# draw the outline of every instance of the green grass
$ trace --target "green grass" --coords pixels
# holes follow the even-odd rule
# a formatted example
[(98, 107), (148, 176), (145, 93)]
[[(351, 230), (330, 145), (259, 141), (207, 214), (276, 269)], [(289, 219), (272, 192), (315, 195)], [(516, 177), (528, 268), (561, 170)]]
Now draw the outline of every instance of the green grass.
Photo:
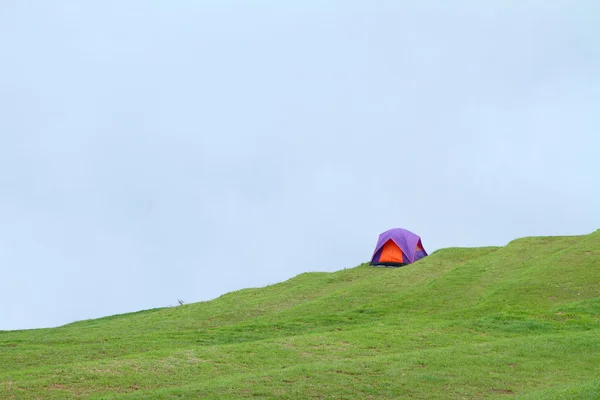
[(18, 331), (0, 331), (0, 399), (193, 399), (204, 398), (357, 399), (489, 399), (512, 398), (525, 400), (558, 399), (600, 399), (600, 230), (588, 235), (563, 237), (532, 237), (515, 240), (504, 247), (442, 249), (410, 266), (395, 269), (375, 268), (366, 264), (333, 273), (305, 273), (287, 281), (264, 288), (240, 290), (210, 301), (73, 323), (59, 328)]

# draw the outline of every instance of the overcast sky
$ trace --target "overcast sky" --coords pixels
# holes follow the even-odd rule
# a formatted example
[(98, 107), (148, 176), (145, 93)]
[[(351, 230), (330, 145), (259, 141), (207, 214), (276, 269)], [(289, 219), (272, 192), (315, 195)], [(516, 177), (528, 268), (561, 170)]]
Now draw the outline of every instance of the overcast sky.
[(209, 299), (233, 290), (276, 283), (307, 271), (334, 271), (370, 260), (379, 232), (401, 226), (420, 235), (428, 252), (444, 247), (502, 245), (521, 236), (585, 234), (600, 228), (600, 4), (596, 1), (447, 2), (407, 1), (85, 1), (2, 0), (0, 10), (0, 330), (51, 327), (78, 320)]

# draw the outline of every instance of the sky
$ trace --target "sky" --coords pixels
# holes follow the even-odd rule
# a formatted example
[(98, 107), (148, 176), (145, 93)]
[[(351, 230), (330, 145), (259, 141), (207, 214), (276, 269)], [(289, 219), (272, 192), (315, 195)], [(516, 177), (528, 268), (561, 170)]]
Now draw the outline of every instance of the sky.
[(79, 320), (212, 299), (230, 291), (273, 284), (307, 271), (333, 272), (369, 261), (379, 233), (400, 226), (419, 234), (428, 253), (444, 247), (503, 245), (522, 236), (587, 234), (600, 228), (600, 4), (596, 1), (350, 1), (303, 0), (299, 1), (47, 1), (3, 0), (0, 9), (0, 330), (53, 327)]

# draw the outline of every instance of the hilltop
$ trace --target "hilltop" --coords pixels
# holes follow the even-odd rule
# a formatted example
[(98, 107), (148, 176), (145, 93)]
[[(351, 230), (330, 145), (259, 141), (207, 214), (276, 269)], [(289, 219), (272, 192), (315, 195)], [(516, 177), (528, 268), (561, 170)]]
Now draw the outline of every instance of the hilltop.
[(132, 399), (219, 398), (454, 399), (516, 398), (521, 399), (600, 399), (600, 230), (588, 235), (520, 238), (502, 247), (441, 249), (414, 264), (399, 268), (376, 268), (365, 264), (332, 273), (305, 273), (279, 284), (229, 293), (214, 300), (72, 323), (58, 328), (0, 332), (0, 399)]

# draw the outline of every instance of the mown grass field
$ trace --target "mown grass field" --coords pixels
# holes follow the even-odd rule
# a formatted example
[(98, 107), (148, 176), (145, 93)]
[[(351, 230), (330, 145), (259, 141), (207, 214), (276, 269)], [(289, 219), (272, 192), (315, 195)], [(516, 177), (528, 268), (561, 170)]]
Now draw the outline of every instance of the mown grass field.
[(21, 331), (0, 331), (0, 399), (241, 399), (245, 398), (314, 399), (570, 399), (575, 400), (600, 399), (600, 230), (588, 235), (563, 237), (535, 237), (518, 239), (503, 247), (442, 249), (410, 266), (392, 269), (371, 267), (366, 264), (333, 273), (304, 273), (290, 280), (264, 288), (235, 291), (212, 301), (77, 322), (59, 328)]

